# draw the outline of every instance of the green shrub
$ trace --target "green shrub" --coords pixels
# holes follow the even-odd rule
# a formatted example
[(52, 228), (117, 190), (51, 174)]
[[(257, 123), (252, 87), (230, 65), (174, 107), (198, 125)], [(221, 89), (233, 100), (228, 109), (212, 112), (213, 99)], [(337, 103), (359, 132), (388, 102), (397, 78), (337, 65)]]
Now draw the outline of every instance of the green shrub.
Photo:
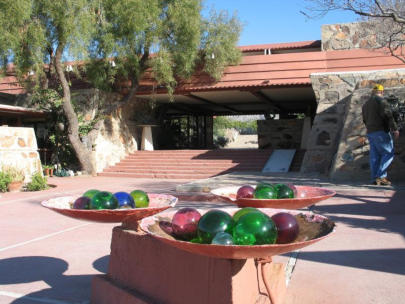
[(47, 184), (47, 178), (42, 176), (40, 173), (36, 173), (34, 174), (33, 174), (31, 182), (27, 184), (26, 189), (29, 191), (39, 191), (44, 190), (49, 188)]
[(0, 192), (7, 192), (8, 188), (8, 184), (12, 181), (10, 175), (5, 172), (1, 172), (0, 170)]
[(232, 120), (226, 117), (222, 116), (218, 116), (214, 118), (213, 132), (215, 136), (224, 136), (223, 131), (226, 129), (235, 129), (241, 134), (257, 134), (257, 124), (256, 120), (246, 121), (242, 121)]
[(229, 142), (229, 140), (223, 136), (214, 136), (214, 141), (213, 143), (215, 148), (222, 148), (226, 146)]

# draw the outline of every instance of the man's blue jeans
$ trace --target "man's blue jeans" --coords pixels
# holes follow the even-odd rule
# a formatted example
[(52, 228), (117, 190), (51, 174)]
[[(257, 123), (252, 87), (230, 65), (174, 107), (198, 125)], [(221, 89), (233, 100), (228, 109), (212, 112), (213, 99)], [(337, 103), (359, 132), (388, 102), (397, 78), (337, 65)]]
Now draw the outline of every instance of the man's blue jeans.
[(369, 159), (370, 163), (371, 177), (373, 181), (377, 178), (382, 178), (387, 177), (387, 170), (389, 166), (392, 162), (394, 157), (394, 151), (393, 140), (391, 134), (383, 131), (375, 131), (377, 132), (368, 133), (367, 136), (369, 141), (370, 147)]

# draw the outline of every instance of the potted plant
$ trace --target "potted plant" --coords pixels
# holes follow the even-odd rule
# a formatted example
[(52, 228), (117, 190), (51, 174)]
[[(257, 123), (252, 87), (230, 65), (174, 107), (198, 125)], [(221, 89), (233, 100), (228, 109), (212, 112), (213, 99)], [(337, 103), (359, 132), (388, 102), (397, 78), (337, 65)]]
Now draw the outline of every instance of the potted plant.
[(53, 165), (43, 165), (44, 173), (45, 176), (49, 176), (51, 177), (53, 176), (53, 172), (54, 168)]
[(23, 184), (25, 177), (24, 171), (21, 169), (11, 166), (4, 166), (2, 170), (3, 173), (7, 175), (10, 181), (7, 186), (9, 192), (19, 192)]

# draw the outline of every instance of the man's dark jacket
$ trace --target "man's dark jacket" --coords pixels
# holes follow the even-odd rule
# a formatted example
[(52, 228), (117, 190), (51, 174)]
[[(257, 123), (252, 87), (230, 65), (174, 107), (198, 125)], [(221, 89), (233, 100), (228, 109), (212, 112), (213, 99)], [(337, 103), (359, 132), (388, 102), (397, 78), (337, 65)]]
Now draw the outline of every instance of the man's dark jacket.
[(367, 129), (367, 133), (370, 133), (378, 131), (384, 131), (386, 132), (399, 130), (398, 129), (395, 121), (390, 107), (388, 103), (381, 96), (374, 95), (362, 106), (362, 113), (363, 121)]

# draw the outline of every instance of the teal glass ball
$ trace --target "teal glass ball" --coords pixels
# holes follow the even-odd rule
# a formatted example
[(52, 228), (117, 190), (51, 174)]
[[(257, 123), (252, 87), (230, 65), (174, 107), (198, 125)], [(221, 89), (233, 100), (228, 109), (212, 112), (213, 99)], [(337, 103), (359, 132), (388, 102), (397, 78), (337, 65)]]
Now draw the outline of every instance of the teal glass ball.
[(211, 244), (224, 245), (232, 245), (234, 244), (232, 235), (228, 233), (224, 232), (220, 232), (216, 234), (211, 243)]

